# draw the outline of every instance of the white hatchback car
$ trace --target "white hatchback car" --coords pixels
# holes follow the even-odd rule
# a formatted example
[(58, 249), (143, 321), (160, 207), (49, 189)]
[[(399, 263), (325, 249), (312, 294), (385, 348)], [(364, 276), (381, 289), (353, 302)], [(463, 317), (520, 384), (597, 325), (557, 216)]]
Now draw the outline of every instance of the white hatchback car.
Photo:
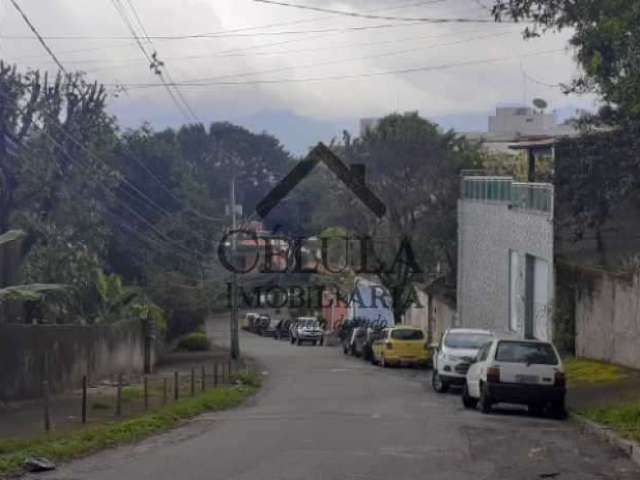
[(433, 364), (432, 385), (434, 390), (439, 393), (443, 393), (447, 391), (450, 385), (457, 385), (462, 386), (465, 382), (468, 369), (475, 359), (480, 348), (494, 338), (491, 332), (487, 330), (460, 328), (447, 329), (433, 353)]
[(483, 413), (488, 413), (494, 404), (502, 402), (527, 405), (532, 413), (541, 413), (546, 406), (550, 406), (552, 415), (562, 418), (566, 415), (565, 406), (565, 375), (563, 365), (556, 349), (551, 343), (535, 340), (494, 339), (480, 349), (475, 363), (472, 364), (467, 373), (462, 398), (464, 406), (468, 408), (474, 408), (479, 404)]

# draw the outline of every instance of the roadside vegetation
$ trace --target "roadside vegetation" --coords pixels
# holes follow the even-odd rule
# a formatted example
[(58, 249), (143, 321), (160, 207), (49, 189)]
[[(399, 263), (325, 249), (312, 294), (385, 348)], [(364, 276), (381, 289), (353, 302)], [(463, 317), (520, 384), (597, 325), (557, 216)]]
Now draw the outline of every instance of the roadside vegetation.
[(610, 407), (591, 410), (584, 413), (585, 417), (592, 421), (613, 429), (617, 433), (625, 438), (640, 442), (640, 403), (634, 404), (617, 407)]
[(0, 478), (22, 472), (24, 460), (30, 457), (43, 457), (56, 462), (66, 461), (93, 453), (103, 449), (138, 441), (157, 433), (163, 432), (177, 426), (184, 421), (206, 412), (228, 410), (240, 405), (260, 388), (260, 379), (253, 374), (239, 374), (235, 376), (236, 385), (211, 390), (192, 398), (184, 399), (133, 419), (91, 427), (85, 429), (63, 434), (53, 434), (32, 440), (18, 440), (0, 441)]
[(576, 387), (602, 385), (612, 384), (624, 380), (627, 376), (625, 369), (619, 366), (599, 361), (584, 359), (571, 358), (564, 361), (567, 379), (569, 387)]

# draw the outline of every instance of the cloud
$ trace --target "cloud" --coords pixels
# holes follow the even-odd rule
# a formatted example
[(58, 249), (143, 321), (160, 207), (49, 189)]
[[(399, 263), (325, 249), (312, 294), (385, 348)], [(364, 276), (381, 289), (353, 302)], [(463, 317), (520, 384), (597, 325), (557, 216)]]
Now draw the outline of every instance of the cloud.
[[(406, 25), (367, 30), (348, 29), (395, 22), (351, 18), (256, 3), (249, 0), (156, 0), (152, 2), (132, 1), (150, 35), (175, 35), (226, 31), (228, 35), (205, 39), (155, 40), (149, 50), (155, 48), (177, 82), (205, 78), (248, 82), (263, 79), (282, 83), (180, 88), (200, 118), (206, 121), (234, 118), (260, 118), (263, 111), (285, 111), (323, 124), (384, 114), (396, 110), (415, 110), (432, 117), (491, 111), (497, 103), (529, 101), (535, 96), (545, 97), (553, 108), (591, 107), (594, 98), (566, 97), (559, 90), (541, 84), (568, 81), (577, 72), (570, 51), (534, 55), (538, 52), (561, 49), (567, 44), (568, 33), (548, 35), (540, 39), (523, 41), (519, 26), (488, 24)], [(83, 69), (89, 77), (109, 84), (157, 82), (144, 59), (110, 1), (48, 0), (46, 9), (41, 8), (41, 0), (22, 0), (21, 4), (43, 35), (116, 36), (124, 39), (48, 40), (49, 44), (69, 69)], [(380, 0), (318, 1), (305, 0), (306, 4), (353, 11), (388, 13), (394, 15), (448, 17), (487, 17), (488, 13), (476, 0), (452, 0), (436, 3)], [(135, 126), (146, 120), (161, 127), (184, 121), (163, 88), (133, 89), (111, 102), (111, 109), (126, 125)], [(52, 63), (34, 40), (0, 39), (0, 54), (24, 68), (52, 68)], [(0, 11), (0, 30), (4, 35), (30, 35), (29, 31), (7, 2)], [(376, 75), (381, 72), (411, 69), (418, 67), (440, 67), (415, 73)], [(355, 76), (364, 75), (360, 78), (311, 81), (318, 78)], [(483, 63), (478, 61), (508, 57), (512, 59)], [(523, 72), (540, 82), (524, 81)], [(288, 83), (292, 79), (310, 80)]]

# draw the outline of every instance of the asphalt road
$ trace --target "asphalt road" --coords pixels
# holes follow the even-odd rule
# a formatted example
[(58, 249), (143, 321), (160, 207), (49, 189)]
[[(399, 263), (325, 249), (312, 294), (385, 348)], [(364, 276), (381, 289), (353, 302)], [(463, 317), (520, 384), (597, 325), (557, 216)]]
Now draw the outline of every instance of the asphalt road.
[[(343, 355), (338, 348), (302, 346), (242, 334), (242, 348), (263, 363), (266, 381), (261, 393), (243, 408), (230, 412), (205, 415), (178, 429), (132, 446), (111, 450), (70, 464), (39, 478), (109, 480), (147, 479), (160, 480), (204, 479), (208, 480), (337, 479), (397, 480), (402, 479), (530, 479), (547, 478), (584, 480), (597, 479), (640, 479), (640, 469), (611, 448), (590, 436), (583, 435), (570, 423), (531, 417), (519, 411), (504, 411), (489, 415), (464, 410), (457, 394), (437, 395), (428, 386), (429, 372), (422, 370), (383, 369)], [(213, 331), (224, 325), (210, 325)]]

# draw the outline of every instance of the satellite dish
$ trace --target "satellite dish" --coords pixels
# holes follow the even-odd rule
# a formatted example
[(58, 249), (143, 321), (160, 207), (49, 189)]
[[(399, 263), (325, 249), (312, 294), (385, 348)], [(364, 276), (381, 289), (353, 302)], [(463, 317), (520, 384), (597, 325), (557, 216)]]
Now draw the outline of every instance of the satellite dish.
[(547, 108), (548, 106), (548, 104), (544, 99), (540, 98), (535, 98), (533, 101), (533, 105), (537, 108), (541, 110), (543, 110)]

